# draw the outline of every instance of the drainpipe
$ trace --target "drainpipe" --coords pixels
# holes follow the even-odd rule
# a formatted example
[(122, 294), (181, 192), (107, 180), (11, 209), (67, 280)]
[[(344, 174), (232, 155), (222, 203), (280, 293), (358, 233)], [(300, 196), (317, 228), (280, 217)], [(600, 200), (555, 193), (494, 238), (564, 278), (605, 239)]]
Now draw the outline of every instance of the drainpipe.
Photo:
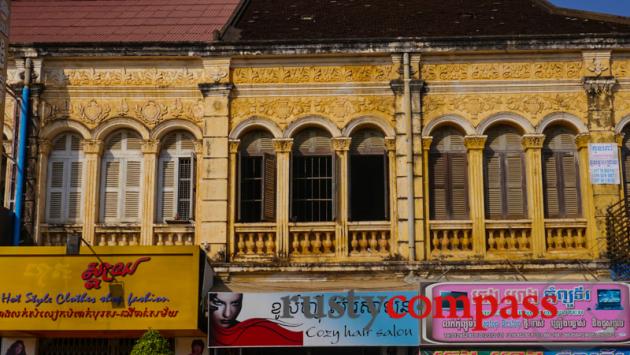
[(410, 75), (410, 62), (409, 53), (403, 53), (403, 104), (405, 119), (407, 123), (406, 131), (407, 139), (407, 149), (406, 153), (407, 163), (407, 191), (408, 213), (408, 235), (409, 257), (409, 261), (415, 261), (415, 208), (414, 204), (415, 198), (414, 194), (413, 165), (413, 130), (411, 108), (411, 95), (410, 84), (411, 80)]
[(32, 65), (31, 59), (27, 58), (25, 63), (24, 82), (24, 86), (22, 90), (22, 97), (20, 111), (19, 131), (17, 153), (17, 165), (16, 169), (17, 173), (16, 180), (15, 205), (15, 215), (13, 241), (13, 246), (19, 246), (21, 238), (21, 230), (23, 206), (24, 198), (23, 194), (25, 182), (25, 170), (27, 143), (27, 135), (28, 113), (30, 90), (30, 85)]

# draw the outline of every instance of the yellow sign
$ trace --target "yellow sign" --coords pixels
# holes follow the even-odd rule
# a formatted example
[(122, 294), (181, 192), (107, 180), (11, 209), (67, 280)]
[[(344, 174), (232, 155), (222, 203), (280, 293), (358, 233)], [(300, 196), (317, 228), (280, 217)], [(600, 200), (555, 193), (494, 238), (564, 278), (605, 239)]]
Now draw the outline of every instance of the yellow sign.
[(95, 247), (94, 249), (100, 260), (86, 248), (82, 248), (80, 255), (66, 256), (64, 247), (9, 247), (0, 249), (0, 331), (72, 331), (143, 330), (150, 328), (162, 330), (196, 330), (198, 325), (200, 251), (198, 247)]

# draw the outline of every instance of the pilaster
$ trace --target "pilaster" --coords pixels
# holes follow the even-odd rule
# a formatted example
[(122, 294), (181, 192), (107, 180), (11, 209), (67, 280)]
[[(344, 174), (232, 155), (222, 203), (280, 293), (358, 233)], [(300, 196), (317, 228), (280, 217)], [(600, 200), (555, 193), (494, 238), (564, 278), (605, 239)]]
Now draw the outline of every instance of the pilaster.
[(37, 171), (38, 173), (36, 191), (35, 200), (38, 201), (37, 210), (35, 214), (34, 234), (35, 238), (35, 243), (38, 244), (41, 242), (40, 228), (41, 224), (45, 222), (45, 217), (46, 195), (48, 158), (52, 149), (52, 145), (49, 140), (41, 139), (40, 138), (38, 148)]
[(232, 256), (236, 253), (235, 242), (235, 225), (237, 217), (237, 207), (238, 203), (237, 198), (237, 187), (239, 183), (237, 176), (238, 155), (240, 140), (236, 139), (237, 140), (229, 140), (228, 144), (229, 152), (229, 203), (228, 244), (228, 255)]
[(143, 171), (144, 179), (142, 195), (143, 206), (142, 210), (141, 229), (141, 245), (153, 245), (153, 233), (155, 217), (155, 204), (157, 171), (157, 155), (159, 151), (159, 140), (145, 140), (142, 145), (143, 161)]
[[(615, 78), (611, 76), (599, 76), (588, 76), (583, 78), (583, 84), (587, 95), (588, 103), (588, 118), (590, 137), (590, 143), (616, 143), (614, 131), (613, 110), (613, 92), (617, 82)], [(595, 240), (592, 246), (593, 253), (596, 258), (602, 256), (606, 249), (606, 218), (607, 208), (619, 200), (621, 185), (601, 185), (591, 185), (593, 200), (593, 208), (595, 216)], [(586, 163), (588, 164), (588, 153)], [(604, 62), (603, 66), (607, 66)]]
[(197, 191), (213, 191), (212, 195), (201, 194), (197, 199), (198, 209), (196, 235), (196, 241), (209, 247), (208, 251), (211, 257), (218, 257), (226, 252), (228, 241), (228, 203), (229, 195), (228, 180), (230, 168), (228, 166), (229, 160), (228, 145), (230, 97), (233, 85), (229, 83), (229, 59), (215, 58), (203, 58), (205, 83), (198, 84), (204, 99), (203, 138), (203, 146), (199, 159), (203, 160), (199, 181), (200, 185)]
[(590, 134), (584, 133), (576, 136), (576, 144), (578, 152), (580, 179), (581, 183), (580, 191), (582, 198), (582, 206), (583, 216), (587, 222), (587, 229), (586, 233), (587, 241), (587, 247), (592, 250), (594, 254), (597, 254), (597, 222), (595, 214), (595, 209), (593, 187), (590, 178), (588, 149), (588, 145), (591, 139)]
[(469, 199), (470, 217), (472, 224), (473, 252), (480, 257), (485, 257), (486, 250), (485, 221), (485, 208), (484, 203), (485, 199), (484, 192), (483, 159), (483, 152), (487, 138), (484, 134), (476, 136), (465, 136), (465, 143), (468, 155)]
[(397, 243), (398, 231), (397, 217), (398, 213), (397, 202), (397, 189), (396, 176), (397, 172), (396, 165), (396, 139), (393, 137), (386, 137), (384, 141), (387, 152), (388, 160), (389, 207), (390, 233), (391, 238), (390, 245), (390, 250), (395, 250)]
[(293, 139), (284, 138), (282, 139), (273, 139), (273, 143), (276, 156), (277, 166), (277, 170), (276, 221), (277, 246), (278, 256), (282, 258), (288, 258), (289, 252), (289, 218), (290, 172), (290, 156), (293, 144)]
[(338, 202), (336, 207), (337, 211), (336, 230), (336, 247), (337, 257), (343, 257), (348, 255), (347, 247), (348, 243), (347, 235), (348, 215), (348, 153), (351, 142), (351, 138), (332, 138), (332, 144), (336, 157), (338, 161), (339, 171), (337, 175), (340, 179), (337, 194), (337, 200)]
[(101, 140), (83, 140), (82, 147), (85, 158), (85, 171), (84, 200), (83, 204), (84, 208), (83, 223), (83, 238), (92, 245), (96, 242), (95, 235), (95, 228), (98, 217), (98, 212), (99, 201), (98, 201), (100, 182), (100, 158), (102, 153), (103, 143)]
[(546, 249), (545, 236), (544, 211), (544, 207), (542, 179), (542, 160), (541, 153), (545, 138), (544, 134), (527, 134), (523, 136), (522, 143), (526, 157), (526, 169), (527, 199), (529, 214), (531, 221), (531, 227), (532, 249), (535, 258), (543, 258)]

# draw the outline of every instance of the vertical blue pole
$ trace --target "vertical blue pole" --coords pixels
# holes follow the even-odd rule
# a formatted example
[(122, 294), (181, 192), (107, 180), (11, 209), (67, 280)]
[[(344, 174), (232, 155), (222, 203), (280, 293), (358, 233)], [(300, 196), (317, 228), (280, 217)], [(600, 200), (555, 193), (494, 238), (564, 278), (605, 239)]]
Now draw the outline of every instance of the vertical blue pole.
[[(29, 98), (30, 94), (29, 81), (30, 78), (25, 78), (25, 84), (22, 90), (22, 100), (20, 110), (19, 132), (17, 165), (16, 169), (17, 173), (16, 180), (15, 205), (15, 216), (13, 238), (13, 246), (19, 246), (21, 238), (21, 234), (23, 206), (24, 198), (23, 194), (25, 182), (25, 170), (27, 143), (27, 134), (28, 114)], [(25, 75), (30, 75), (30, 68), (26, 68)]]

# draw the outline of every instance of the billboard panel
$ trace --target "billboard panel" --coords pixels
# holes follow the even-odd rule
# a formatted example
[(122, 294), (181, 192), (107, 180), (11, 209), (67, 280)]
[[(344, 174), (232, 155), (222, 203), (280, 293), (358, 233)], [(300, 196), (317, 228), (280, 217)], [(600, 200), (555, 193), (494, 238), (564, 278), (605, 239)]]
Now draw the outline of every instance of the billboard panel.
[[(410, 299), (418, 295), (418, 291), (376, 292), (349, 292), (329, 293), (223, 293), (209, 293), (209, 347), (298, 347), (303, 346), (316, 347), (365, 346), (417, 346), (419, 342), (419, 320), (408, 317), (404, 319), (393, 319), (386, 312), (385, 303), (395, 296), (403, 295)], [(392, 306), (400, 312), (406, 312), (408, 303), (394, 299)]]
[[(442, 302), (445, 317), (435, 317), (435, 313), (429, 318), (423, 320), (423, 343), (446, 344), (460, 343), (473, 344), (584, 343), (603, 344), (626, 343), (630, 342), (630, 316), (629, 285), (621, 283), (546, 283), (438, 283), (427, 286), (424, 290), (425, 297), (434, 300), (438, 297), (451, 296), (459, 300), (453, 304), (457, 317), (449, 318), (449, 303)], [(469, 304), (471, 314), (467, 317), (464, 313)], [(494, 306), (488, 298), (494, 298), (498, 303)], [(550, 303), (551, 297), (555, 297), (555, 304)]]

